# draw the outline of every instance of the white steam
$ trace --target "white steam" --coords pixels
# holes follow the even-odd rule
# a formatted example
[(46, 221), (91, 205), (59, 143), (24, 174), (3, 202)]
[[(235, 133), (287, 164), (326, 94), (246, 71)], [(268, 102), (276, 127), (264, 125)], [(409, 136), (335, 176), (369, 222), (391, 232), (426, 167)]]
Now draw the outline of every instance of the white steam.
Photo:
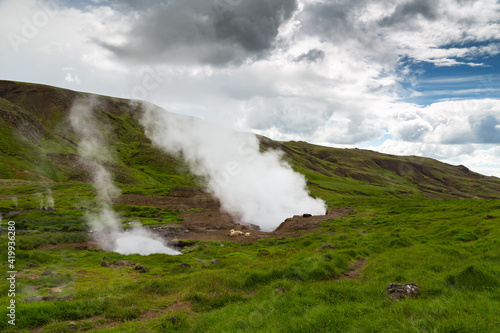
[(36, 193), (35, 195), (39, 200), (39, 209), (42, 210), (43, 210), (44, 204), (44, 198), (42, 193)]
[(51, 189), (47, 189), (47, 193), (45, 197), (45, 205), (44, 209), (47, 210), (54, 210), (55, 203), (53, 198)]
[(256, 136), (252, 134), (235, 132), (194, 118), (173, 114), (149, 105), (144, 105), (145, 109), (141, 119), (147, 135), (155, 145), (170, 153), (181, 154), (188, 163), (193, 173), (206, 179), (208, 191), (215, 195), (221, 202), (222, 208), (243, 223), (257, 225), (264, 231), (273, 231), (287, 218), (299, 214), (308, 213), (316, 215), (325, 214), (326, 208), (324, 201), (309, 196), (304, 177), (294, 171), (282, 158), (282, 153), (272, 150), (261, 153), (259, 149), (259, 142)]
[[(35, 193), (35, 196), (38, 198), (39, 202), (39, 209), (48, 211), (49, 210), (54, 210), (55, 203), (54, 199), (52, 195), (52, 191), (49, 187), (46, 191), (46, 195), (45, 196), (41, 193)], [(17, 198), (13, 198), (15, 204), (17, 209)]]
[(74, 131), (80, 137), (78, 151), (80, 156), (86, 161), (93, 179), (93, 184), (96, 190), (98, 207), (97, 212), (87, 214), (87, 219), (94, 232), (94, 237), (104, 249), (124, 254), (135, 254), (148, 255), (153, 253), (178, 254), (181, 253), (164, 245), (161, 239), (152, 234), (138, 225), (131, 231), (124, 231), (121, 225), (120, 219), (112, 207), (112, 200), (120, 196), (120, 190), (113, 184), (112, 175), (103, 165), (103, 161), (110, 162), (114, 159), (107, 148), (106, 131), (105, 125), (99, 122), (94, 115), (94, 100), (88, 99), (77, 101), (70, 111), (70, 121)]
[[(133, 230), (133, 232), (125, 233), (120, 237), (116, 239), (116, 246), (114, 251), (125, 255), (130, 254), (136, 253), (142, 255), (147, 255), (153, 253), (175, 254), (179, 254), (178, 252), (174, 253), (172, 249), (164, 246), (161, 240), (152, 238), (150, 233), (144, 229), (135, 227)], [(134, 246), (130, 246), (130, 244), (134, 244)]]

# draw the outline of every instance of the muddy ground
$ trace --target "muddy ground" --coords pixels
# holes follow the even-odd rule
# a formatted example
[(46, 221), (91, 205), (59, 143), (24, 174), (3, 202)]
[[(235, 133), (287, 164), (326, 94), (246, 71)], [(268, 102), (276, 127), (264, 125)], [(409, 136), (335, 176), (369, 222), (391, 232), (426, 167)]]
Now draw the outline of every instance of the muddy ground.
[[(162, 196), (155, 196), (136, 194), (124, 194), (115, 203), (142, 206), (152, 206), (181, 211), (180, 215), (184, 220), (174, 224), (165, 224), (149, 227), (153, 232), (174, 243), (176, 239), (195, 240), (211, 240), (245, 242), (252, 242), (259, 239), (285, 236), (290, 237), (296, 237), (302, 235), (313, 229), (318, 227), (318, 223), (331, 219), (341, 217), (353, 211), (346, 208), (328, 209), (326, 215), (321, 215), (308, 217), (298, 216), (291, 217), (282, 222), (280, 226), (273, 232), (265, 232), (258, 230), (257, 226), (240, 224), (230, 215), (221, 211), (221, 206), (219, 201), (209, 194), (197, 189), (179, 189)], [(242, 235), (234, 238), (229, 235), (231, 229), (250, 233), (250, 237)], [(197, 211), (188, 211), (194, 209)]]

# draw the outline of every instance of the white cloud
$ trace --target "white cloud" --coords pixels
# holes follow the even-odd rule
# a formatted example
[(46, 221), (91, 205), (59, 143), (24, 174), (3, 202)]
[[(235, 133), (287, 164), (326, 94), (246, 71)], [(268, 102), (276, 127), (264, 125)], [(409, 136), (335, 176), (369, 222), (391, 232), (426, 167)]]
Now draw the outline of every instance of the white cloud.
[(65, 77), (64, 81), (71, 84), (72, 83), (79, 85), (81, 82), (81, 81), (78, 76), (74, 75), (73, 74), (68, 72)]
[[(272, 4), (289, 4), (288, 19), (265, 29), (266, 39), (253, 41), (262, 47), (253, 53), (243, 31), (225, 37), (234, 39), (240, 53), (229, 53), (229, 58), (200, 61), (203, 54), (226, 54), (228, 43), (218, 44), (216, 35), (210, 35), (207, 51), (202, 44), (191, 45), (189, 31), (163, 31), (147, 24), (161, 21), (162, 16), (147, 9), (157, 1), (138, 2), (95, 1), (78, 8), (54, 6), (46, 24), (40, 24), (35, 35), (18, 45), (17, 54), (7, 38), (0, 39), (0, 62), (7, 65), (0, 69), (2, 79), (36, 82), (71, 88), (77, 83), (80, 90), (123, 97), (141, 97), (169, 110), (213, 120), (244, 130), (250, 130), (282, 140), (300, 140), (340, 146), (353, 146), (380, 139), (386, 130), (395, 138), (379, 148), (399, 153), (410, 152), (444, 159), (450, 146), (473, 151), (487, 144), (498, 144), (499, 99), (478, 100), (440, 101), (425, 107), (403, 102), (406, 96), (440, 96), (452, 92), (447, 88), (418, 92), (418, 73), (413, 72), (410, 64), (426, 62), (439, 66), (483, 66), (485, 57), (498, 56), (500, 33), (500, 4), (494, 0), (463, 1), (445, 0), (337, 1), (305, 0), (294, 10), (293, 1), (274, 0)], [(3, 0), (0, 4), (0, 34), (6, 36), (11, 32), (22, 35), (26, 17), (29, 23), (42, 10), (34, 0)], [(149, 46), (163, 34), (182, 37), (183, 49), (176, 51), (164, 43), (160, 52), (144, 58), (120, 54), (134, 46), (130, 41), (146, 38)], [(481, 86), (468, 86), (452, 91), (456, 95), (495, 93), (498, 89), (485, 78)], [(190, 12), (212, 14), (212, 10), (198, 0), (191, 0), (178, 6), (199, 5)], [(185, 59), (177, 57), (187, 49), (201, 51)], [(496, 150), (488, 149), (482, 156), (500, 165), (492, 155)], [(444, 84), (456, 78), (439, 78), (433, 85)], [(465, 164), (474, 153), (459, 153)], [(238, 9), (235, 18), (245, 17), (245, 12)], [(142, 35), (140, 31), (154, 31), (155, 35)], [(462, 78), (464, 84), (479, 79)], [(145, 17), (155, 18), (150, 21), (139, 21)], [(141, 54), (147, 49), (135, 50)], [(169, 9), (161, 7), (163, 13)]]
[(500, 132), (497, 127), (500, 123), (500, 100), (494, 99), (483, 99), (481, 100), (465, 100), (447, 101), (434, 103), (424, 108), (416, 107), (412, 110), (400, 113), (389, 125), (389, 131), (395, 138), (405, 141), (416, 141), (437, 144), (464, 144), (468, 143), (491, 144), (500, 144)]

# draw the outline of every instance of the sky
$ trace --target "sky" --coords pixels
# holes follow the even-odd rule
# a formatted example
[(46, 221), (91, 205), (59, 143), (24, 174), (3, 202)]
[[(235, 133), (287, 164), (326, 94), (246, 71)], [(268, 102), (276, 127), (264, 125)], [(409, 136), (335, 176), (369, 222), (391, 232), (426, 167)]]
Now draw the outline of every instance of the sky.
[(390, 154), (425, 156), (456, 165), (464, 165), (475, 172), (500, 177), (500, 2), (495, 0), (137, 0), (0, 0), (0, 79), (40, 83), (81, 91), (126, 98), (146, 100), (172, 112), (199, 117), (242, 131), (250, 131), (278, 140), (300, 140), (331, 147), (368, 149)]

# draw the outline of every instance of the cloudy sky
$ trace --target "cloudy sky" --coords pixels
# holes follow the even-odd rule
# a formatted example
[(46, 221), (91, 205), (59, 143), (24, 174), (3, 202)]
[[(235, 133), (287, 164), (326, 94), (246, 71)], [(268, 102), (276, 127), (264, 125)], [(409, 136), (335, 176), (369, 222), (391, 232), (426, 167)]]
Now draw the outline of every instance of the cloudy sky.
[(426, 156), (457, 165), (462, 164), (477, 172), (500, 177), (500, 3), (496, 0), (138, 0), (38, 0), (0, 0), (0, 79), (34, 82), (107, 95), (147, 100), (171, 111), (216, 121), (237, 129), (251, 131), (280, 140), (300, 140), (336, 147), (356, 147), (394, 154)]

